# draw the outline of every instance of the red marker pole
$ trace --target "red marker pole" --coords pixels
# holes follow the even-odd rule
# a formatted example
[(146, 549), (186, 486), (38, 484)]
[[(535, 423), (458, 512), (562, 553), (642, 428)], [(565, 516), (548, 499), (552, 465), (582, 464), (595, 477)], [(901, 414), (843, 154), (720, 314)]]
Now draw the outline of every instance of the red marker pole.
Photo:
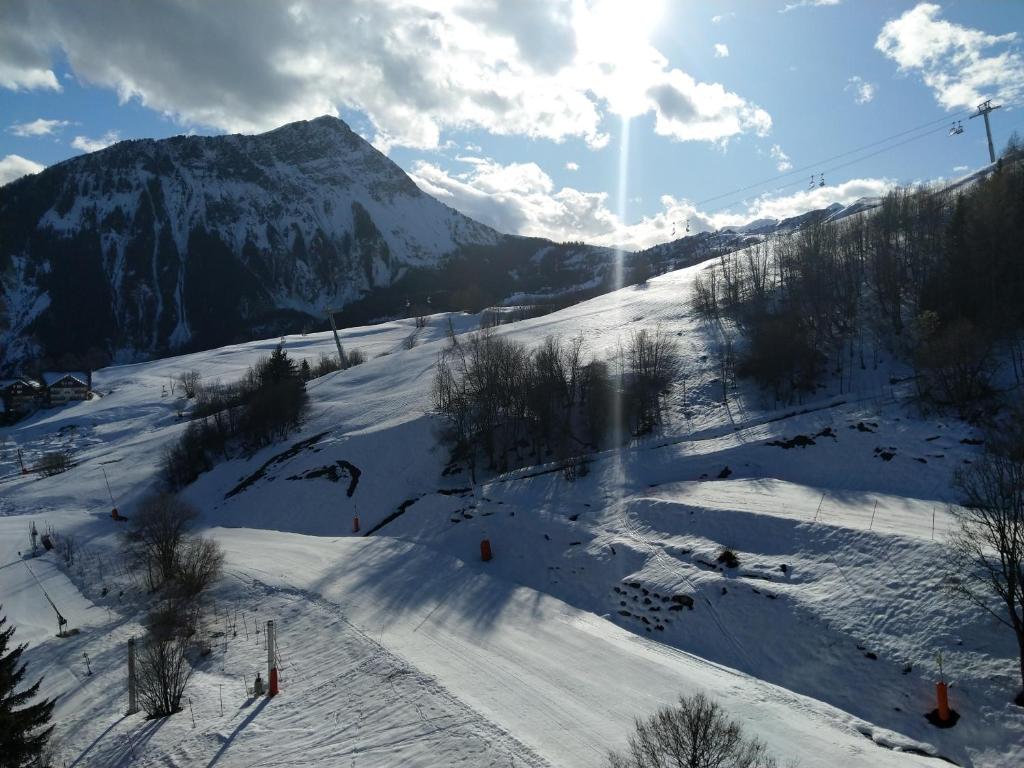
[(943, 723), (949, 722), (950, 717), (950, 711), (948, 701), (948, 688), (946, 682), (938, 682), (936, 686), (937, 705), (938, 719)]

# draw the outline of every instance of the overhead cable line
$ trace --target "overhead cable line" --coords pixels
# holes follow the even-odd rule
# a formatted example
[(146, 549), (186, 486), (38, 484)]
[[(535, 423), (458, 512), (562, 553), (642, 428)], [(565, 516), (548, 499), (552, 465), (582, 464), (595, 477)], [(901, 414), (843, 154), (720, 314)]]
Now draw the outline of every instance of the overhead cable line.
[[(891, 135), (861, 146), (785, 172), (736, 189), (694, 202), (693, 206), (698, 207), (710, 202), (735, 195), (796, 174), (802, 174), (809, 170), (816, 170), (825, 164), (860, 152), (933, 126), (939, 123), (946, 125), (950, 119), (966, 114), (972, 110), (965, 109)], [(923, 136), (933, 131), (927, 131)]]
[[(827, 167), (824, 172), (828, 174), (841, 169), (920, 139), (925, 138), (938, 132), (947, 130), (944, 125), (921, 134), (913, 136), (891, 145), (879, 149), (866, 155), (832, 166)], [(801, 180), (787, 183), (777, 187), (764, 194), (769, 194), (787, 189), (794, 186), (805, 183)], [(735, 205), (737, 201), (733, 201), (701, 212), (706, 214), (715, 213)]]

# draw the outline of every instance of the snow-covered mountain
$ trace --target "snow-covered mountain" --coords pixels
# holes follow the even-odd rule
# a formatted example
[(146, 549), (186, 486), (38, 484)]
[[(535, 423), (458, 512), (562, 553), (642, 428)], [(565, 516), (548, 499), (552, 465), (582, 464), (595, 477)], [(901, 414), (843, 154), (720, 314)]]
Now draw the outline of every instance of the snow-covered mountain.
[(550, 275), (581, 266), (584, 276), (567, 276), (563, 285), (587, 282), (608, 258), (604, 250), (504, 236), (428, 196), (396, 165), (334, 117), (290, 124), (265, 134), (127, 141), (56, 165), (4, 187), (0, 193), (0, 368), (42, 356), (82, 355), (91, 350), (123, 360), (140, 359), (177, 350), (201, 348), (286, 331), (323, 321), (324, 307), (345, 307), (401, 284), (403, 296), (393, 290), (384, 300), (370, 301), (363, 313), (390, 314), (409, 299), (452, 282), (434, 274), (470, 259), (488, 269), (499, 262), (486, 302), (515, 292), (551, 290)]

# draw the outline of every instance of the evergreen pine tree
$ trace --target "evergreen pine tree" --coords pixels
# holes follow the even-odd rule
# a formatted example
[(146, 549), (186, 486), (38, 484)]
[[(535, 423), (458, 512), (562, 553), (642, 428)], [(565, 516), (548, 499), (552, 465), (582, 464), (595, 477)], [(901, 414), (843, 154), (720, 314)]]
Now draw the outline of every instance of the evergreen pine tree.
[(289, 358), (287, 353), (280, 344), (273, 350), (262, 371), (261, 384), (265, 386), (276, 384), (295, 379), (297, 375), (296, 363)]
[(53, 727), (50, 722), (54, 705), (54, 700), (44, 700), (31, 704), (27, 703), (36, 696), (42, 679), (19, 693), (15, 692), (26, 671), (27, 665), (18, 663), (27, 643), (7, 651), (8, 644), (15, 631), (14, 626), (4, 627), (8, 619), (0, 614), (0, 768), (20, 768), (34, 764), (43, 751)]

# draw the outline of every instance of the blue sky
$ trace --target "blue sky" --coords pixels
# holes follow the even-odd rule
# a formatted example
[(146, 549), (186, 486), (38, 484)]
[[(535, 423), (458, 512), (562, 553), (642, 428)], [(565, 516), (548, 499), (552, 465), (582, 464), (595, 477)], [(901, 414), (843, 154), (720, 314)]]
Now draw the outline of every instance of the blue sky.
[[(888, 0), (726, 0), (722, 2), (583, 0), (462, 1), (354, 0), (344, 4), (303, 3), (201, 4), (166, 1), (150, 3), (9, 1), (0, 10), (0, 181), (121, 139), (195, 133), (254, 132), (326, 113), (339, 115), (443, 201), (505, 231), (636, 247), (669, 239), (688, 219), (695, 230), (876, 194), (889, 185), (959, 175), (988, 161), (983, 126), (966, 111), (989, 96), (1005, 106), (992, 116), (997, 148), (1015, 127), (1024, 133), (1024, 2), (969, 0), (923, 3)], [(744, 191), (740, 188), (807, 165), (809, 170)], [(807, 190), (810, 173), (825, 173), (826, 187)], [(962, 118), (966, 132), (949, 137), (948, 123)], [(851, 151), (920, 126), (924, 127), (859, 152)]]

